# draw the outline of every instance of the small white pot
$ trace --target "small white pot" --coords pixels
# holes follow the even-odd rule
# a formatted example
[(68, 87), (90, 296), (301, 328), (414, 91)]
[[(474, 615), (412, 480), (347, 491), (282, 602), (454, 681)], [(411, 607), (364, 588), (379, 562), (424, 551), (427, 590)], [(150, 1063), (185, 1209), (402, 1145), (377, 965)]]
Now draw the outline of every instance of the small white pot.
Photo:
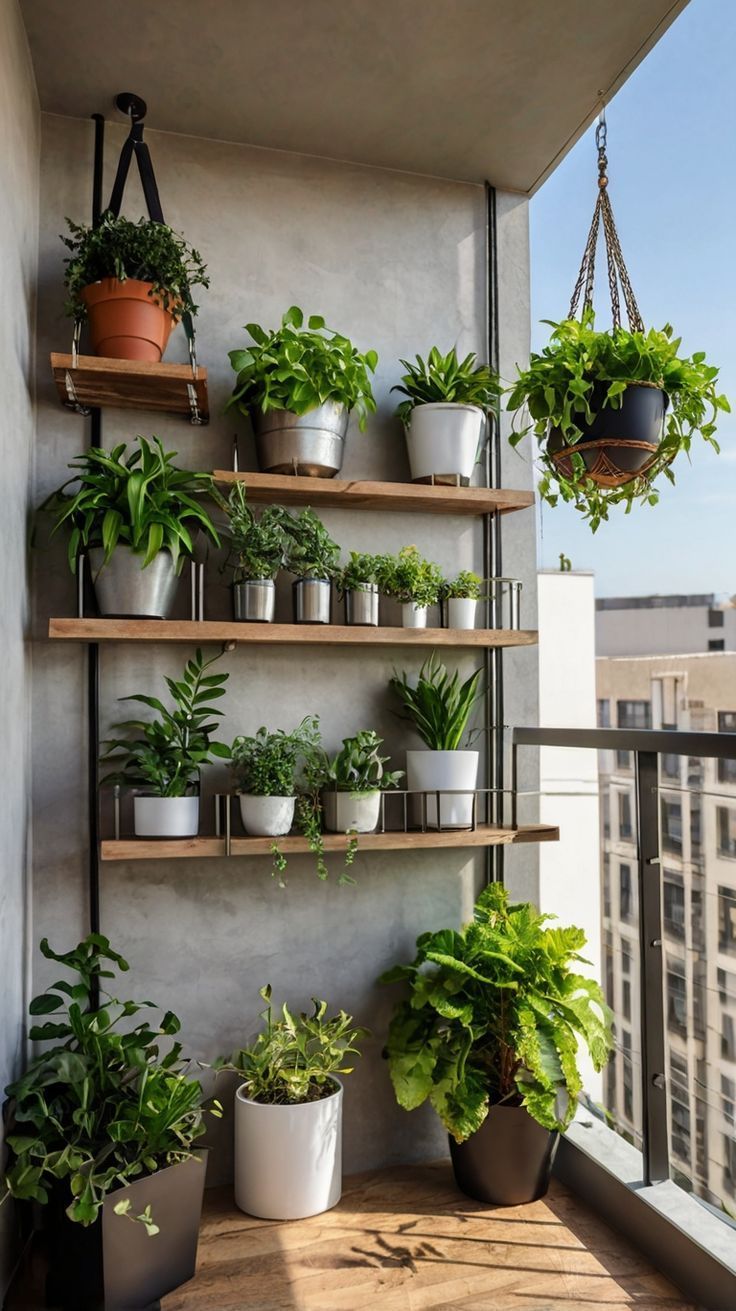
[(325, 824), (326, 830), (336, 833), (371, 833), (376, 829), (380, 812), (381, 792), (377, 790), (366, 792), (338, 792), (325, 790), (322, 795)]
[[(467, 828), (473, 825), (473, 799), (477, 781), (479, 762), (479, 752), (463, 750), (407, 750), (407, 789), (411, 791), (442, 793), (439, 799), (439, 821), (436, 795), (428, 795), (426, 799), (426, 822), (430, 828)], [(444, 793), (444, 789), (468, 794), (452, 796)]]
[(249, 794), (241, 794), (239, 799), (242, 822), (247, 833), (256, 836), (282, 836), (288, 833), (293, 823), (296, 797), (282, 797), (260, 796)]
[(446, 615), (447, 619), (446, 626), (451, 629), (472, 629), (476, 626), (477, 601), (469, 598), (448, 598), (446, 602)]
[(402, 604), (402, 626), (405, 628), (427, 628), (428, 606), (418, 607), (412, 602)]
[(342, 1087), (339, 1083), (335, 1093), (318, 1101), (295, 1105), (266, 1105), (249, 1100), (242, 1086), (235, 1091), (235, 1145), (234, 1176), (236, 1205), (246, 1213), (264, 1219), (285, 1220), (298, 1219), (321, 1213), (334, 1207), (340, 1201), (342, 1173)]
[(191, 837), (197, 835), (199, 824), (199, 796), (191, 796), (168, 798), (141, 795), (134, 798), (134, 832), (137, 837)]
[(485, 429), (485, 415), (482, 409), (474, 405), (451, 403), (431, 403), (414, 406), (405, 430), (412, 481), (454, 482), (457, 477), (468, 481), (472, 475)]

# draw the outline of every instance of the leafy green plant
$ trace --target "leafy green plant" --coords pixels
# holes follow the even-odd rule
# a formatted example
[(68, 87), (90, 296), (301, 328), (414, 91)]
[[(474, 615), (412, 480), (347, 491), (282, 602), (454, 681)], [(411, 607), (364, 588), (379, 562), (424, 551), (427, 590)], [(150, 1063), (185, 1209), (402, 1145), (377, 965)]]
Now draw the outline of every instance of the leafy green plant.
[(227, 534), (228, 554), (223, 567), (232, 570), (234, 583), (246, 580), (274, 579), (285, 563), (288, 537), (292, 522), (291, 517), (283, 507), (275, 505), (266, 506), (258, 517), (248, 504), (244, 485), (238, 482), (233, 485), (227, 501), (228, 530)]
[(331, 759), (325, 759), (324, 784), (339, 792), (361, 793), (395, 788), (404, 776), (403, 771), (385, 771), (384, 766), (390, 757), (382, 757), (379, 752), (384, 741), (372, 730), (362, 730), (355, 735), (344, 739), (342, 749)]
[(441, 589), (441, 599), (463, 599), (480, 600), (483, 596), (483, 579), (472, 571), (461, 571), (454, 580), (444, 580)]
[[(115, 978), (115, 969), (125, 972), (130, 966), (100, 934), (91, 934), (72, 951), (55, 953), (44, 938), (39, 946), (45, 958), (59, 963), (72, 974), (72, 982), (63, 977), (31, 1002), (30, 1012), (33, 1017), (54, 1017), (30, 1028), (31, 1041), (54, 1042), (31, 1061), (25, 1073), (5, 1090), (9, 1100), (5, 1108), (9, 1162), (3, 1179), (13, 1197), (47, 1203), (52, 1192), (67, 1196), (67, 1217), (87, 1227), (97, 1220), (104, 1199), (111, 1191), (192, 1156), (195, 1142), (205, 1132), (203, 1097), (199, 1081), (188, 1077), (180, 1043), (160, 1045), (179, 1031), (179, 1019), (168, 1010), (157, 1023), (131, 1020), (144, 1009), (156, 1009), (152, 1002), (121, 1001), (103, 989), (101, 1005), (91, 1003), (95, 981)], [(139, 1216), (150, 1236), (158, 1232), (149, 1208)], [(118, 1203), (117, 1214), (127, 1214), (129, 1208)], [(210, 1113), (220, 1114), (219, 1104), (215, 1103)]]
[(211, 739), (223, 712), (209, 704), (225, 695), (223, 686), (229, 674), (206, 674), (221, 655), (204, 661), (201, 650), (197, 650), (195, 657), (188, 661), (179, 681), (166, 677), (165, 681), (175, 707), (170, 711), (158, 698), (137, 693), (120, 700), (141, 703), (156, 711), (159, 717), (151, 721), (129, 720), (113, 724), (113, 729), (127, 732), (128, 736), (105, 741), (102, 761), (119, 765), (117, 770), (103, 778), (102, 785), (115, 783), (146, 788), (152, 795), (160, 797), (182, 797), (198, 779), (200, 768), (214, 756), (226, 759), (230, 756), (229, 746)]
[(586, 937), (580, 928), (546, 927), (552, 916), (539, 914), (529, 903), (509, 905), (507, 890), (500, 884), (490, 884), (477, 901), (474, 922), (459, 931), (444, 930), (419, 936), (414, 962), (386, 971), (381, 982), (407, 982), (410, 996), (397, 1005), (390, 1026), (386, 1051), (397, 1102), (408, 1111), (429, 1100), (450, 1133), (461, 1143), (480, 1128), (492, 1104), (522, 1105), (545, 1129), (563, 1130), (573, 1117), (582, 1082), (577, 1063), (579, 1041), (589, 1050), (596, 1071), (603, 1068), (613, 1047), (609, 1013), (599, 984), (577, 971)]
[(424, 558), (414, 544), (402, 547), (397, 556), (386, 555), (379, 557), (378, 576), (380, 589), (383, 594), (406, 604), (411, 603), (417, 608), (433, 605), (438, 601), (443, 579), (439, 566)]
[(318, 717), (306, 716), (296, 729), (289, 733), (279, 729), (272, 733), (262, 726), (252, 737), (236, 736), (231, 749), (232, 768), (238, 792), (259, 796), (290, 797), (296, 794), (300, 772), (307, 762), (315, 759), (320, 750), (320, 731)]
[[(521, 371), (508, 396), (507, 409), (518, 413), (526, 408), (530, 421), (521, 420), (509, 441), (516, 446), (530, 430), (538, 443), (542, 474), (539, 486), (540, 496), (554, 507), (560, 498), (576, 507), (595, 531), (614, 505), (624, 504), (627, 514), (635, 503), (655, 505), (660, 497), (655, 483), (662, 477), (674, 484), (672, 463), (681, 451), (689, 455), (693, 436), (698, 434), (718, 452), (719, 448), (715, 438), (717, 413), (731, 411), (728, 399), (716, 391), (718, 369), (707, 364), (703, 351), (688, 357), (679, 354), (681, 342), (668, 324), (662, 331), (632, 332), (620, 327), (608, 332), (596, 332), (594, 311), (586, 308), (581, 320), (547, 321), (552, 329), (550, 341), (541, 353), (533, 353), (528, 368)], [(567, 477), (552, 457), (548, 443), (550, 431), (557, 428), (568, 446), (577, 444), (603, 404), (619, 409), (627, 385), (636, 382), (649, 383), (664, 389), (669, 401), (662, 439), (652, 466), (624, 485), (612, 488), (598, 487), (586, 472), (582, 456), (572, 454), (573, 477)]]
[(248, 347), (229, 352), (230, 363), (237, 375), (236, 384), (228, 405), (235, 406), (246, 415), (254, 408), (264, 413), (275, 410), (284, 410), (301, 415), (329, 401), (334, 401), (357, 413), (361, 430), (365, 429), (367, 415), (376, 409), (369, 374), (375, 371), (378, 357), (374, 349), (361, 354), (348, 338), (326, 327), (324, 319), (316, 315), (310, 316), (305, 329), (303, 311), (294, 305), (284, 314), (280, 329), (270, 332), (254, 322), (244, 326), (253, 341)]
[(492, 409), (501, 393), (498, 377), (487, 365), (476, 363), (476, 355), (472, 352), (460, 361), (454, 347), (444, 355), (435, 347), (431, 347), (426, 361), (417, 354), (416, 365), (402, 359), (401, 363), (406, 371), (400, 383), (391, 388), (408, 398), (398, 405), (396, 414), (405, 424), (409, 422), (412, 409), (417, 405), (440, 402), (475, 405), (486, 411)]
[(196, 314), (197, 307), (192, 297), (192, 287), (209, 287), (206, 266), (198, 252), (166, 224), (143, 218), (135, 222), (106, 211), (95, 226), (80, 225), (66, 219), (71, 235), (60, 237), (71, 254), (65, 261), (65, 284), (68, 295), (66, 312), (81, 322), (88, 314), (81, 293), (88, 286), (105, 278), (116, 278), (123, 282), (129, 278), (152, 283), (151, 295), (165, 309), (180, 318), (183, 313)]
[(296, 516), (289, 516), (288, 539), (286, 548), (285, 567), (298, 578), (322, 579), (327, 580), (338, 576), (340, 547), (329, 535), (322, 520), (308, 507)]
[(422, 740), (430, 750), (458, 750), (464, 738), (473, 709), (484, 693), (479, 688), (482, 670), (477, 670), (461, 684), (458, 670), (451, 674), (434, 653), (423, 664), (416, 680), (405, 673), (393, 675), (389, 684), (401, 701), (404, 711), (402, 718), (411, 723)]
[[(146, 568), (162, 549), (169, 551), (179, 574), (185, 559), (193, 554), (192, 532), (202, 529), (219, 547), (219, 537), (208, 513), (200, 502), (203, 496), (219, 499), (211, 474), (184, 471), (173, 464), (177, 452), (165, 452), (160, 439), (154, 436), (150, 442), (141, 435), (137, 448), (129, 452), (125, 442), (108, 451), (94, 446), (70, 463), (73, 475), (44, 502), (41, 509), (50, 508), (56, 513), (52, 536), (64, 526), (69, 531), (68, 556), (70, 568), (75, 574), (79, 553), (95, 547), (104, 549), (103, 568), (118, 545), (124, 545), (142, 557), (141, 568)], [(67, 489), (78, 482), (79, 486), (75, 493), (67, 493)]]
[(250, 1100), (267, 1105), (295, 1105), (321, 1100), (337, 1091), (337, 1076), (351, 1074), (354, 1066), (345, 1063), (349, 1058), (360, 1054), (356, 1044), (368, 1035), (368, 1030), (356, 1025), (352, 1017), (342, 1010), (330, 1018), (327, 1002), (313, 998), (313, 1014), (293, 1014), (284, 1003), (278, 1018), (273, 1014), (271, 985), (260, 989), (260, 995), (267, 1004), (262, 1016), (264, 1028), (249, 1046), (236, 1051), (229, 1060), (220, 1059), (215, 1067), (233, 1071), (241, 1077)]
[(348, 562), (342, 567), (337, 576), (337, 582), (338, 590), (341, 596), (348, 591), (356, 591), (365, 590), (370, 585), (377, 585), (379, 582), (382, 558), (381, 556), (351, 551)]

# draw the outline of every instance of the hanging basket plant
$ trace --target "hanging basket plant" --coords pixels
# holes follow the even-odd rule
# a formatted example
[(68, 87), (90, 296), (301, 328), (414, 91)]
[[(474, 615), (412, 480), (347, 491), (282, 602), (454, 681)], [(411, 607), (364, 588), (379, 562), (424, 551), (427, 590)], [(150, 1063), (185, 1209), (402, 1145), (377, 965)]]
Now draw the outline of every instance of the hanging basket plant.
[[(605, 120), (603, 116), (595, 133), (598, 152), (598, 196), (582, 262), (566, 320), (551, 323), (550, 343), (539, 353), (532, 353), (528, 369), (521, 370), (508, 398), (507, 408), (516, 413), (510, 442), (515, 447), (530, 430), (539, 444), (538, 457), (543, 470), (538, 489), (542, 499), (554, 507), (560, 498), (575, 505), (595, 531), (614, 505), (624, 503), (627, 514), (635, 503), (655, 505), (659, 498), (658, 483), (663, 477), (674, 483), (673, 462), (680, 452), (689, 453), (693, 436), (698, 434), (718, 452), (719, 448), (715, 437), (718, 413), (731, 411), (727, 398), (717, 392), (718, 369), (708, 364), (702, 351), (685, 357), (669, 323), (661, 330), (645, 329), (624, 262), (608, 192)], [(612, 330), (596, 331), (593, 301), (596, 249), (601, 224), (603, 228), (612, 311)], [(624, 300), (629, 328), (621, 325), (620, 295)], [(576, 318), (582, 295), (581, 316)]]

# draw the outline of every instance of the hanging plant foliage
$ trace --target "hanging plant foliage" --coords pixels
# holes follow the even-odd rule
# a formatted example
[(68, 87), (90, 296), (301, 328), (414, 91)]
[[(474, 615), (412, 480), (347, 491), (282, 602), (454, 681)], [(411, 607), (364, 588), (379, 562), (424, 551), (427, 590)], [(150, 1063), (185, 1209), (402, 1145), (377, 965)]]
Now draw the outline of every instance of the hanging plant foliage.
[[(655, 505), (660, 497), (656, 484), (662, 476), (674, 483), (673, 461), (681, 451), (689, 453), (692, 439), (697, 433), (718, 452), (716, 433), (718, 411), (730, 412), (729, 400), (717, 391), (718, 368), (708, 364), (702, 351), (689, 356), (679, 354), (681, 341), (668, 323), (662, 330), (645, 330), (623, 258), (608, 193), (605, 119), (600, 120), (596, 133), (598, 152), (598, 198), (567, 320), (549, 322), (552, 332), (548, 346), (533, 354), (508, 395), (507, 408), (516, 413), (510, 442), (515, 447), (530, 430), (539, 444), (538, 455), (543, 471), (538, 487), (541, 498), (554, 507), (560, 498), (575, 505), (595, 531), (614, 505), (624, 503), (627, 514), (635, 503)], [(596, 249), (600, 225), (604, 233), (613, 322), (610, 332), (596, 331), (593, 300)], [(627, 310), (628, 330), (621, 325), (619, 287)], [(581, 319), (576, 317), (582, 294)]]

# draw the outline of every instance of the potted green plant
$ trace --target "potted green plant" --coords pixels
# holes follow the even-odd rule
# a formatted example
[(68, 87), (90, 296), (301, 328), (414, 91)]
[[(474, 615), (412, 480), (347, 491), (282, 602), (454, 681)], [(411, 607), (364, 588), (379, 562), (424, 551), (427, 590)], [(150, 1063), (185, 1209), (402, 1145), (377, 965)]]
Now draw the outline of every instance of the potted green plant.
[(229, 404), (252, 418), (259, 466), (265, 472), (334, 477), (342, 466), (346, 433), (351, 410), (357, 414), (361, 432), (365, 427), (367, 415), (376, 409), (369, 374), (375, 371), (378, 358), (374, 349), (361, 353), (348, 338), (326, 327), (322, 316), (310, 316), (305, 329), (303, 311), (294, 305), (283, 316), (280, 328), (270, 332), (254, 322), (245, 327), (252, 341), (247, 347), (228, 352), (237, 379)]
[[(46, 1303), (73, 1311), (90, 1311), (103, 1305), (109, 1311), (147, 1306), (194, 1275), (206, 1160), (197, 1142), (205, 1130), (203, 1096), (199, 1081), (190, 1077), (175, 1036), (181, 1025), (170, 1010), (157, 1020), (139, 1018), (152, 1002), (121, 1001), (105, 990), (105, 982), (130, 967), (102, 935), (92, 933), (72, 951), (55, 953), (44, 938), (40, 952), (70, 973), (31, 1001), (30, 1012), (38, 1021), (30, 1030), (30, 1040), (45, 1044), (18, 1080), (8, 1086), (5, 1115), (8, 1158), (3, 1180), (11, 1195), (40, 1204), (46, 1211), (49, 1259)], [(101, 1001), (93, 1001), (94, 989), (103, 983)]]
[(199, 824), (199, 778), (201, 767), (215, 757), (229, 759), (230, 747), (211, 738), (222, 712), (210, 703), (225, 695), (223, 684), (228, 680), (228, 674), (213, 674), (208, 672), (221, 655), (204, 660), (200, 649), (177, 679), (165, 678), (174, 707), (171, 711), (157, 698), (143, 694), (134, 694), (120, 699), (140, 703), (157, 711), (157, 717), (152, 720), (128, 720), (114, 724), (112, 728), (127, 734), (105, 741), (102, 763), (117, 765), (115, 771), (103, 778), (102, 784), (118, 784), (139, 789), (134, 798), (134, 832), (137, 837), (196, 837)]
[(422, 665), (418, 675), (394, 674), (389, 684), (401, 701), (404, 719), (411, 724), (426, 746), (425, 750), (406, 750), (408, 791), (423, 793), (422, 820), (432, 828), (465, 828), (473, 825), (479, 758), (478, 750), (461, 749), (473, 710), (483, 694), (479, 687), (482, 670), (477, 670), (461, 683), (458, 670), (451, 674), (434, 653)]
[(404, 424), (412, 481), (446, 484), (468, 484), (483, 444), (487, 413), (496, 403), (501, 390), (497, 376), (487, 365), (477, 363), (475, 352), (460, 360), (454, 347), (444, 355), (433, 346), (425, 360), (417, 354), (415, 364), (400, 360), (406, 371), (400, 383), (391, 389), (406, 397), (395, 411)]
[(237, 736), (231, 747), (232, 770), (239, 798), (242, 821), (247, 834), (263, 836), (284, 836), (293, 825), (300, 774), (306, 762), (314, 757), (320, 746), (319, 719), (308, 715), (293, 732), (278, 730), (271, 732), (262, 726), (254, 736)]
[(177, 453), (165, 451), (159, 438), (139, 438), (137, 447), (129, 452), (125, 442), (108, 451), (94, 446), (68, 464), (74, 475), (48, 498), (40, 509), (50, 508), (56, 514), (52, 536), (62, 528), (69, 533), (68, 556), (71, 571), (76, 574), (80, 554), (87, 553), (99, 612), (106, 617), (166, 618), (171, 612), (184, 562), (194, 555), (194, 537), (200, 530), (219, 546), (218, 533), (201, 499), (218, 497), (211, 475), (178, 468), (173, 462)]
[(476, 624), (477, 605), (483, 594), (483, 580), (475, 572), (462, 570), (453, 580), (444, 580), (440, 592), (440, 599), (444, 624), (451, 629), (473, 629)]
[(330, 537), (324, 524), (311, 509), (307, 508), (295, 516), (290, 516), (285, 562), (285, 567), (296, 577), (293, 585), (294, 617), (297, 623), (330, 623), (332, 581), (338, 576), (340, 547)]
[(379, 582), (381, 593), (400, 601), (402, 608), (402, 627), (423, 628), (427, 626), (428, 608), (438, 602), (443, 579), (440, 567), (423, 557), (415, 545), (402, 547), (397, 556), (387, 555), (380, 557)]
[(233, 604), (234, 616), (237, 621), (254, 622), (272, 622), (275, 614), (275, 578), (285, 563), (291, 517), (282, 506), (268, 505), (257, 515), (247, 503), (246, 492), (242, 483), (237, 482), (233, 486), (227, 501), (227, 542), (229, 550), (224, 567), (232, 573)]
[(88, 319), (93, 353), (112, 358), (160, 362), (174, 324), (185, 314), (195, 316), (197, 309), (191, 290), (197, 286), (209, 287), (209, 279), (200, 254), (166, 224), (143, 218), (136, 223), (107, 211), (93, 227), (67, 222), (71, 235), (61, 238), (71, 255), (65, 260), (65, 281), (68, 297), (66, 310), (78, 323)]
[(349, 559), (339, 572), (337, 579), (337, 587), (339, 596), (344, 598), (346, 625), (377, 626), (379, 618), (379, 584), (382, 557), (370, 554), (351, 551)]
[(716, 391), (718, 369), (707, 364), (703, 351), (684, 356), (669, 324), (661, 331), (628, 330), (619, 325), (608, 332), (596, 331), (593, 309), (586, 307), (580, 321), (571, 318), (553, 324), (550, 342), (541, 352), (531, 354), (529, 367), (521, 370), (508, 396), (507, 408), (517, 414), (528, 411), (528, 421), (520, 420), (510, 440), (516, 446), (529, 431), (533, 434), (542, 471), (539, 487), (540, 497), (554, 507), (560, 498), (574, 505), (595, 531), (615, 505), (657, 504), (662, 477), (674, 483), (673, 462), (682, 451), (688, 454), (696, 434), (718, 451), (715, 435), (718, 413), (731, 411), (727, 398)]
[(397, 1004), (390, 1024), (386, 1053), (397, 1101), (409, 1111), (429, 1099), (449, 1133), (453, 1167), (458, 1185), (468, 1196), (497, 1205), (516, 1205), (539, 1198), (546, 1191), (557, 1135), (571, 1123), (582, 1084), (577, 1062), (579, 1045), (589, 1050), (596, 1071), (604, 1067), (613, 1047), (609, 1013), (599, 983), (578, 971), (586, 936), (579, 927), (547, 927), (553, 916), (541, 915), (528, 903), (512, 905), (502, 884), (489, 884), (476, 903), (474, 921), (459, 931), (446, 929), (420, 935), (414, 961), (385, 972), (382, 982), (406, 982), (410, 994)]
[(382, 792), (396, 786), (404, 776), (403, 771), (387, 771), (383, 768), (390, 758), (379, 755), (383, 740), (372, 730), (361, 730), (356, 735), (343, 739), (342, 748), (333, 758), (325, 761), (324, 783), (322, 799), (326, 829), (331, 832), (362, 834), (373, 832), (378, 824)]
[(327, 1002), (313, 999), (313, 1014), (291, 1012), (284, 1003), (279, 1016), (273, 1014), (270, 985), (259, 992), (267, 1006), (262, 1015), (264, 1027), (250, 1044), (235, 1052), (229, 1060), (217, 1062), (219, 1067), (235, 1071), (241, 1081), (235, 1093), (235, 1202), (246, 1213), (266, 1219), (296, 1219), (328, 1211), (340, 1201), (342, 1177), (342, 1114), (343, 1088), (339, 1076), (353, 1072), (349, 1059), (359, 1054), (356, 1044), (368, 1034), (343, 1010), (329, 1017)]

